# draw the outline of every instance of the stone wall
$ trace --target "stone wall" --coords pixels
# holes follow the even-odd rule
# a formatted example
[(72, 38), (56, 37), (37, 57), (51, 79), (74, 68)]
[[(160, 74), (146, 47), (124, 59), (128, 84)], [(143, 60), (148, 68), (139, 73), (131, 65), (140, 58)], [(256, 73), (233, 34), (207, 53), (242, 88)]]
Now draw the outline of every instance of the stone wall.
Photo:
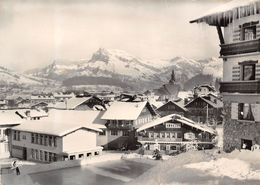
[(224, 143), (223, 147), (224, 151), (229, 152), (230, 152), (235, 149), (241, 149), (241, 139), (245, 139), (252, 140), (253, 144), (259, 144), (260, 146), (260, 123), (258, 122), (236, 120), (231, 120), (231, 102), (224, 102), (224, 113), (225, 111), (223, 130), (224, 130), (223, 141)]

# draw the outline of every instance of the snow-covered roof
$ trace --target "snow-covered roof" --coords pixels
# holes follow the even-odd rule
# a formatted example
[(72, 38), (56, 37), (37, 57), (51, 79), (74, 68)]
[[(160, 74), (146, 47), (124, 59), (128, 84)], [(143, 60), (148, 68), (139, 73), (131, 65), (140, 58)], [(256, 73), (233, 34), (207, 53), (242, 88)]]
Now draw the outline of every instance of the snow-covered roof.
[(20, 124), (24, 121), (14, 112), (16, 111), (10, 111), (6, 110), (8, 111), (1, 111), (0, 114), (0, 125), (13, 125)]
[(78, 106), (87, 101), (91, 98), (93, 97), (82, 97), (80, 98), (71, 98), (63, 102), (58, 102), (55, 106), (55, 108), (60, 109), (66, 109), (71, 110), (69, 109), (74, 109)]
[(223, 106), (223, 102), (221, 100), (217, 99), (216, 103), (209, 100), (204, 97), (206, 96), (202, 97), (198, 97), (187, 103), (185, 106), (187, 109), (187, 105), (188, 106), (193, 103), (193, 102), (198, 100), (199, 99), (203, 100), (205, 102), (215, 108), (222, 108)]
[(154, 107), (158, 108), (164, 105), (164, 102), (162, 101), (149, 101), (151, 105), (156, 106)]
[(169, 101), (165, 104), (158, 108), (159, 109), (164, 106), (171, 103), (175, 105), (181, 109), (186, 112), (187, 111), (188, 111), (181, 103), (180, 101), (180, 103), (172, 101), (171, 99), (170, 101)]
[(139, 132), (147, 129), (161, 124), (170, 121), (176, 121), (184, 124), (189, 126), (200, 130), (204, 132), (208, 132), (208, 133), (216, 135), (216, 131), (209, 127), (205, 125), (202, 125), (193, 121), (189, 119), (184, 117), (177, 114), (170, 114), (172, 115), (163, 116), (165, 117), (158, 118), (144, 125), (137, 129), (137, 132)]
[(13, 127), (14, 131), (15, 130), (30, 132), (54, 135), (58, 136), (62, 136), (73, 131), (82, 128), (84, 128), (99, 132), (103, 131), (99, 128), (105, 128), (104, 123), (105, 125), (105, 121), (100, 119), (100, 118), (103, 113), (104, 112), (96, 111), (84, 111), (62, 110), (51, 110), (49, 113), (49, 117), (36, 121), (32, 120), (28, 120), (24, 122), (21, 125)]
[(141, 112), (148, 103), (149, 102), (146, 101), (142, 102), (113, 102), (106, 112), (104, 114), (102, 117), (102, 119), (107, 120), (136, 120), (141, 113)]
[(234, 19), (240, 18), (242, 17), (259, 13), (260, 7), (260, 0), (234, 0), (229, 2), (210, 10), (198, 18), (197, 18), (189, 22), (192, 23), (196, 22), (197, 23), (204, 22), (210, 25), (216, 25), (225, 26), (229, 23)]
[(34, 110), (30, 110), (30, 117), (47, 117), (48, 115), (48, 113), (43, 110), (38, 110), (32, 109)]

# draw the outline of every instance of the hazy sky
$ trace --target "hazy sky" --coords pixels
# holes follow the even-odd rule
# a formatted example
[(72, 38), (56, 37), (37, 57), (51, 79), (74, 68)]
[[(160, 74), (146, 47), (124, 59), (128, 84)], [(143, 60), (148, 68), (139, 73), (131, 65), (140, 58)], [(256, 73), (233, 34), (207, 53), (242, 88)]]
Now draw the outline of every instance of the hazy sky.
[(183, 56), (197, 59), (211, 57), (217, 57), (219, 52), (218, 39), (216, 29), (208, 26), (195, 24), (190, 24), (189, 21), (200, 16), (211, 8), (223, 3), (223, 1), (218, 0), (125, 0), (15, 0), (0, 0), (0, 65), (20, 71), (44, 66), (50, 63), (55, 59), (61, 59), (77, 61), (77, 60), (90, 58), (92, 53), (101, 47), (111, 49), (118, 49), (127, 51), (129, 53), (142, 58), (161, 59), (165, 59), (172, 58), (176, 56)]

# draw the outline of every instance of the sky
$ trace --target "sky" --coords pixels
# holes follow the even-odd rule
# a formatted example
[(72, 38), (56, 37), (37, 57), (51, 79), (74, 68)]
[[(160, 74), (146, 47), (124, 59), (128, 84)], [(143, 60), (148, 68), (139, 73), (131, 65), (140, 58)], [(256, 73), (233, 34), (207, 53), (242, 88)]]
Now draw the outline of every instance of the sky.
[(0, 65), (21, 72), (30, 69), (43, 67), (51, 63), (55, 60), (63, 60), (68, 62), (91, 58), (91, 55), (100, 48), (115, 49), (123, 50), (137, 57), (148, 59), (168, 59), (180, 56), (196, 59), (202, 59), (210, 57), (218, 57), (219, 51), (219, 43), (216, 28), (200, 24), (190, 24), (189, 21), (198, 17), (213, 8), (224, 3), (224, 0), (0, 0)]

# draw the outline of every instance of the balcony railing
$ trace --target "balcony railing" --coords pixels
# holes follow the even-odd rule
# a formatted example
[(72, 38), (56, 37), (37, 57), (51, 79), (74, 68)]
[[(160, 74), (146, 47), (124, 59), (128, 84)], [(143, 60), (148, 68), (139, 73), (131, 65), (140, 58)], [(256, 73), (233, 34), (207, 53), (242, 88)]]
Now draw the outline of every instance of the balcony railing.
[(151, 141), (155, 142), (156, 139), (157, 141), (158, 142), (180, 142), (184, 140), (181, 138), (152, 138), (146, 137), (138, 136), (138, 140), (139, 142), (142, 141)]
[(221, 48), (220, 53), (221, 56), (225, 56), (241, 54), (256, 52), (260, 52), (260, 39), (253, 39), (255, 40), (250, 40), (238, 42), (235, 43), (225, 44), (220, 45)]
[(221, 82), (220, 85), (220, 89), (219, 89), (221, 93), (260, 93), (260, 81), (258, 80), (253, 80), (251, 81), (239, 81), (225, 82)]
[(110, 129), (114, 129), (125, 130), (132, 130), (133, 129), (133, 125), (129, 124), (126, 125), (122, 124), (108, 124), (108, 126), (106, 126)]

